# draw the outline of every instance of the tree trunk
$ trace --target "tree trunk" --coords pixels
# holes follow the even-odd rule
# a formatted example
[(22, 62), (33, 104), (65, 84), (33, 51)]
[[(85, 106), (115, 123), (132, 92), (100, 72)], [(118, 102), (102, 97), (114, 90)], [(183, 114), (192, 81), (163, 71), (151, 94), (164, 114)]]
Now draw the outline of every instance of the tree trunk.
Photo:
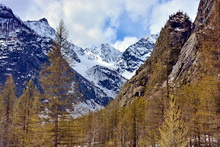
[[(136, 103), (135, 105), (134, 103), (133, 114), (133, 133), (132, 131), (133, 135), (133, 145), (131, 146), (136, 147), (137, 145), (137, 136), (136, 132), (137, 134), (136, 129), (137, 126), (136, 121)], [(133, 102), (135, 103), (135, 101)]]
[[(59, 121), (58, 118), (58, 114), (56, 114), (55, 123), (55, 129), (54, 127), (55, 135), (54, 133), (55, 137), (54, 142), (54, 147), (57, 147), (58, 145), (58, 134), (59, 136), (58, 131), (58, 126), (59, 128), (58, 121)], [(58, 108), (57, 107), (57, 109), (58, 109)]]

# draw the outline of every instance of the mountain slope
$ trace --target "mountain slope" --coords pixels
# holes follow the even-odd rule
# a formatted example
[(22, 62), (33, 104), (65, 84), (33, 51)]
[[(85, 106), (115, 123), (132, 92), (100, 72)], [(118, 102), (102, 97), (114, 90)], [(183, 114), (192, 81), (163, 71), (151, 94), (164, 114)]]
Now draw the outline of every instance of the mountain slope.
[[(38, 82), (40, 67), (43, 63), (48, 62), (47, 54), (53, 41), (50, 37), (54, 35), (54, 29), (44, 29), (47, 28), (51, 28), (47, 22), (47, 20), (43, 19), (38, 22), (34, 22), (34, 26), (30, 21), (25, 23), (15, 16), (10, 8), (5, 7), (7, 6), (0, 5), (0, 30), (1, 34), (0, 41), (0, 83), (3, 85), (5, 81), (8, 74), (12, 74), (15, 81), (17, 94), (18, 96), (21, 95), (24, 88), (27, 82), (32, 78), (37, 86), (41, 84)], [(113, 98), (107, 96), (104, 91), (97, 87), (79, 74), (73, 70), (75, 74), (75, 78), (79, 83), (78, 91), (82, 96), (82, 101), (89, 105), (90, 108), (93, 109), (98, 106), (104, 106)], [(76, 58), (76, 54), (72, 53), (70, 59), (78, 61), (80, 60)], [(70, 46), (75, 47), (74, 44)], [(31, 29), (29, 27), (31, 23)]]
[[(157, 35), (152, 35), (149, 37), (145, 37), (141, 39), (135, 44), (131, 46), (123, 53), (122, 53), (108, 44), (103, 44), (97, 47), (83, 49), (79, 47), (72, 45), (67, 53), (65, 53), (67, 60), (73, 69), (74, 69), (84, 77), (91, 82), (96, 86), (104, 90), (108, 96), (113, 98), (115, 97), (126, 80), (133, 76), (138, 67), (148, 58), (151, 52), (157, 37)], [(101, 79), (108, 79), (109, 86), (101, 84), (100, 85)], [(77, 61), (71, 59), (76, 56), (77, 56)], [(117, 80), (115, 81), (120, 83), (114, 84), (114, 80)], [(127, 66), (127, 63), (133, 63), (131, 64)], [(132, 67), (132, 71), (128, 69)], [(137, 59), (138, 60), (134, 60), (134, 58)], [(126, 66), (128, 68), (123, 68)], [(105, 73), (108, 72), (108, 74)]]
[(86, 71), (87, 76), (86, 77), (101, 89), (110, 96), (114, 98), (118, 93), (121, 87), (126, 81), (126, 79), (120, 75), (115, 71), (113, 71), (105, 67), (98, 65), (95, 66)]
[[(84, 49), (69, 42), (69, 50), (62, 51), (63, 56), (72, 68), (79, 82), (79, 87), (78, 91), (82, 93), (83, 99), (82, 103), (93, 109), (104, 106), (113, 98), (115, 97), (126, 80), (133, 76), (138, 67), (149, 57), (157, 37), (157, 35), (151, 35), (151, 36), (142, 38), (135, 44), (131, 46), (123, 53), (108, 44), (102, 44), (97, 47), (88, 48)], [(26, 84), (31, 78), (34, 79), (36, 85), (40, 87), (40, 83), (38, 82), (40, 67), (43, 63), (48, 62), (47, 54), (54, 37), (55, 37), (55, 30), (49, 25), (48, 21), (44, 18), (37, 21), (23, 21), (14, 14), (11, 9), (3, 5), (0, 5), (0, 70), (1, 72), (0, 83), (4, 84), (7, 75), (12, 74), (16, 84), (16, 90), (18, 95), (20, 96)]]
[(151, 55), (143, 65), (139, 68), (134, 76), (127, 82), (125, 84), (122, 88), (119, 94), (117, 95), (116, 100), (119, 101), (121, 106), (126, 105), (135, 97), (138, 96), (151, 95), (163, 86), (163, 84), (166, 80), (167, 77), (171, 72), (178, 59), (181, 49), (190, 36), (192, 24), (188, 16), (187, 16), (181, 12), (179, 12), (169, 18), (165, 26), (161, 31), (158, 39)]
[[(215, 33), (219, 37), (219, 16), (220, 18), (219, 11), (220, 4), (219, 0), (212, 0), (208, 1), (204, 0), (201, 0), (199, 6), (197, 16), (195, 22), (192, 24), (187, 16), (181, 12), (177, 12), (176, 14), (171, 16), (165, 26), (160, 33), (159, 37), (156, 43), (152, 53), (150, 57), (137, 71), (135, 75), (130, 80), (126, 82), (117, 96), (116, 101), (122, 106), (128, 105), (134, 97), (146, 96), (147, 97), (153, 97), (168, 90), (166, 88), (174, 89), (180, 86), (191, 82), (196, 80), (198, 74), (200, 71), (202, 66), (205, 70), (204, 64), (205, 65), (204, 59), (207, 55), (207, 51), (205, 51), (205, 42), (209, 42), (210, 46), (214, 46), (213, 51), (216, 55), (215, 59), (218, 59), (219, 52), (218, 49), (220, 49), (217, 43), (219, 39), (213, 37)], [(216, 62), (215, 68), (212, 72), (218, 75), (218, 70), (219, 66)]]
[(38, 21), (25, 21), (24, 24), (25, 24), (30, 28), (36, 32), (39, 36), (44, 37), (48, 37), (53, 39), (55, 36), (55, 30), (51, 27), (50, 26), (48, 22), (44, 17), (43, 19), (41, 19)]
[[(130, 78), (134, 75), (134, 73), (140, 66), (142, 64), (148, 59), (153, 49), (155, 43), (158, 37), (157, 33), (156, 35), (151, 35), (147, 37), (142, 38), (136, 43), (128, 47), (116, 63), (116, 70), (127, 78), (129, 79)], [(126, 73), (131, 73), (127, 75)]]
[(32, 30), (27, 26), (18, 18), (14, 15), (11, 9), (4, 6), (0, 4), (0, 30), (1, 34), (0, 41), (0, 57), (1, 55), (0, 64), (0, 77), (1, 77), (0, 81), (3, 85), (8, 74), (12, 74), (16, 84), (16, 90), (18, 95), (20, 95), (25, 85), (30, 78), (36, 78), (38, 75), (38, 71), (41, 64), (47, 61), (47, 57), (46, 55), (50, 45), (52, 41), (50, 38), (43, 38), (39, 36)]

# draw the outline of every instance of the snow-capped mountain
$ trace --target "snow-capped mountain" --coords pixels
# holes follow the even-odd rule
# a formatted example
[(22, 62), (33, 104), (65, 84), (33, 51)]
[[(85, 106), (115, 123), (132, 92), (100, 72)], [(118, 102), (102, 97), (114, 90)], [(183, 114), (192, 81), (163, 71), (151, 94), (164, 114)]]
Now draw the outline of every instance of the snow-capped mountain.
[(98, 47), (88, 48), (85, 49), (85, 53), (89, 55), (90, 60), (100, 60), (107, 63), (112, 63), (116, 62), (121, 55), (122, 53), (118, 50), (108, 44), (102, 44)]
[(117, 62), (116, 63), (116, 70), (129, 80), (135, 73), (135, 72), (140, 66), (142, 64), (146, 61), (147, 58), (149, 58), (152, 51), (155, 43), (158, 37), (157, 33), (155, 36), (155, 34), (143, 38), (141, 39), (136, 43), (128, 47)]
[(16, 31), (21, 31), (25, 30), (27, 31), (31, 31), (31, 29), (26, 26), (20, 19), (21, 18), (16, 17), (13, 13), (11, 9), (1, 4), (0, 5), (0, 32), (1, 30), (0, 37), (2, 38), (6, 38), (4, 37), (12, 35), (16, 33)]
[(76, 70), (78, 72), (85, 77), (87, 77), (87, 73), (86, 71), (93, 67), (97, 65), (101, 65), (102, 66), (107, 67), (110, 69), (114, 69), (114, 65), (117, 60), (119, 59), (122, 54), (121, 52), (108, 44), (102, 44), (101, 46), (83, 49), (79, 47), (75, 46), (72, 46), (72, 48), (70, 48), (69, 54), (66, 55), (68, 56), (72, 55), (76, 53), (79, 59), (77, 62), (69, 62), (72, 68)]
[[(63, 53), (67, 61), (74, 70), (75, 70), (85, 78), (96, 86), (103, 90), (107, 95), (109, 97), (114, 98), (119, 91), (121, 86), (125, 83), (126, 79), (119, 74), (115, 71), (115, 64), (122, 54), (121, 52), (108, 44), (103, 44), (97, 47), (83, 49), (72, 44), (71, 43), (70, 48), (67, 52)], [(105, 83), (101, 83), (105, 80), (104, 79), (109, 82)], [(118, 82), (120, 82), (116, 84), (112, 81)]]
[(95, 66), (86, 71), (86, 77), (101, 89), (109, 96), (114, 98), (118, 93), (121, 87), (127, 80), (128, 79), (126, 79), (120, 75), (119, 74), (118, 72), (111, 70), (109, 68), (98, 65)]
[[(113, 98), (117, 95), (117, 91), (119, 91), (120, 85), (122, 86), (126, 80), (124, 79), (130, 79), (135, 73), (135, 72), (140, 65), (144, 63), (144, 62), (150, 55), (156, 41), (158, 35), (151, 35), (141, 39), (136, 43), (127, 48), (123, 54), (118, 50), (108, 44), (103, 44), (97, 47), (83, 49), (74, 45), (72, 45), (68, 53), (65, 54), (68, 61), (72, 68), (74, 69), (84, 77), (91, 82), (102, 89), (106, 92), (108, 96)], [(112, 77), (107, 74), (100, 74), (106, 72), (107, 69), (112, 74), (110, 75), (115, 75), (117, 72), (118, 81), (121, 81), (117, 88), (117, 90), (113, 88), (111, 89), (106, 89), (100, 82), (102, 79), (111, 79)], [(78, 60), (70, 60), (74, 58), (71, 57), (76, 57)], [(98, 78), (100, 81), (97, 81)]]
[(0, 42), (0, 82), (2, 85), (5, 81), (8, 74), (12, 74), (15, 81), (17, 94), (20, 95), (24, 87), (28, 80), (32, 77), (37, 80), (38, 72), (41, 64), (47, 61), (47, 52), (52, 40), (49, 38), (43, 38), (39, 36), (32, 30), (27, 26), (17, 17), (13, 13), (11, 9), (5, 6), (0, 5), (0, 35), (1, 33)]
[[(136, 44), (132, 45), (123, 53), (108, 44), (101, 44), (100, 46), (83, 49), (69, 42), (69, 50), (62, 51), (63, 56), (72, 68), (77, 80), (79, 83), (78, 91), (83, 95), (83, 99), (80, 105), (94, 109), (105, 106), (109, 101), (115, 97), (126, 80), (133, 76), (137, 68), (149, 57), (157, 37), (157, 35), (150, 35), (152, 36), (141, 38)], [(12, 74), (16, 83), (18, 95), (20, 95), (25, 85), (30, 78), (34, 79), (36, 83), (39, 87), (38, 76), (41, 64), (47, 62), (48, 60), (47, 54), (54, 37), (55, 37), (55, 30), (49, 25), (48, 21), (44, 18), (37, 21), (27, 21), (23, 22), (20, 18), (15, 16), (10, 8), (0, 4), (0, 79), (0, 83), (3, 84), (8, 74)]]
[[(37, 86), (39, 86), (38, 80), (40, 67), (42, 63), (48, 62), (48, 58), (47, 54), (52, 42), (52, 38), (44, 36), (34, 31), (35, 30), (45, 30), (45, 28), (36, 28), (27, 26), (24, 22), (14, 15), (11, 9), (6, 7), (7, 6), (0, 5), (0, 35), (1, 33), (0, 42), (0, 83), (4, 84), (5, 81), (8, 74), (11, 74), (15, 80), (17, 95), (21, 95), (24, 88), (27, 82), (32, 78)], [(75, 73), (75, 78), (79, 84), (77, 90), (82, 96), (81, 102), (88, 105), (91, 109), (95, 109), (99, 106), (105, 106), (112, 98), (107, 95), (104, 91), (87, 80), (74, 70), (71, 71)], [(72, 53), (70, 58), (77, 54)], [(75, 47), (74, 44), (70, 46)], [(40, 24), (41, 22), (37, 23), (35, 24)], [(49, 29), (49, 23), (47, 27)], [(39, 26), (44, 26), (43, 24)]]
[(55, 30), (51, 27), (50, 26), (47, 20), (48, 19), (43, 18), (43, 19), (38, 20), (40, 21), (25, 21), (24, 24), (25, 24), (30, 28), (36, 32), (39, 36), (44, 37), (48, 37), (54, 39), (55, 35)]

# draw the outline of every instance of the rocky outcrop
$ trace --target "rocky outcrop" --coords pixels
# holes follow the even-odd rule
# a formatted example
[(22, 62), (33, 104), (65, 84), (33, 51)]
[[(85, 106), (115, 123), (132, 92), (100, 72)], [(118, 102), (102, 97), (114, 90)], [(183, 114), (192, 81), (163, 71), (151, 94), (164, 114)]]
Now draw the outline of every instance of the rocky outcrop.
[[(124, 106), (130, 103), (134, 97), (138, 97), (143, 96), (148, 97), (152, 97), (159, 92), (163, 92), (163, 89), (168, 85), (174, 87), (178, 87), (182, 85), (190, 82), (196, 79), (197, 74), (199, 71), (199, 66), (206, 66), (202, 64), (202, 60), (201, 56), (205, 57), (201, 50), (203, 42), (201, 38), (206, 39), (205, 36), (212, 36), (212, 34), (205, 34), (210, 30), (215, 33), (219, 33), (219, 27), (220, 7), (220, 0), (201, 0), (199, 6), (197, 16), (195, 21), (192, 25), (187, 16), (180, 12), (176, 13), (177, 14), (171, 16), (165, 26), (161, 32), (154, 48), (152, 54), (148, 60), (137, 70), (136, 75), (123, 86), (119, 94), (117, 95), (116, 100), (119, 101), (120, 105)], [(218, 44), (218, 41), (211, 41)], [(218, 56), (219, 52), (215, 52)]]
[[(169, 83), (172, 84), (176, 84), (176, 81), (180, 81), (180, 83), (185, 83), (189, 82), (193, 75), (194, 75), (193, 72), (194, 72), (192, 66), (196, 67), (197, 66), (198, 58), (198, 39), (196, 33), (193, 33), (187, 41), (181, 50), (181, 52), (178, 60), (176, 64), (175, 64), (171, 73), (169, 76)], [(180, 79), (181, 77), (185, 77), (184, 79)]]
[(137, 71), (135, 76), (125, 84), (122, 88), (120, 92), (117, 96), (116, 99), (120, 101), (120, 105), (125, 105), (131, 101), (134, 97), (138, 96), (143, 96), (152, 90), (146, 90), (147, 87), (151, 87), (151, 89), (156, 89), (156, 87), (160, 87), (163, 83), (166, 78), (171, 72), (173, 67), (176, 63), (178, 59), (181, 50), (183, 46), (188, 39), (191, 33), (192, 24), (188, 16), (182, 13), (183, 12), (179, 12), (174, 15), (170, 16), (170, 18), (162, 30), (156, 43), (153, 51), (150, 57)]
[(194, 23), (195, 27), (195, 31), (199, 31), (197, 30), (201, 29), (201, 27), (208, 24), (209, 22), (210, 24), (210, 20), (214, 6), (214, 4), (213, 6), (215, 0), (201, 0), (199, 6), (197, 14), (197, 16)]
[(2, 37), (7, 36), (11, 33), (13, 33), (18, 29), (25, 29), (31, 31), (31, 29), (26, 26), (19, 18), (15, 16), (11, 9), (1, 4), (0, 5), (0, 33), (1, 31), (0, 36), (0, 38), (4, 38)]
[[(220, 33), (216, 29), (220, 25), (216, 26), (211, 26), (213, 23), (214, 19), (214, 15), (216, 16), (217, 13), (218, 17), (220, 17), (219, 11), (214, 9), (214, 8), (218, 7), (219, 9), (220, 5), (220, 4), (219, 0), (201, 0), (199, 6), (197, 16), (194, 23), (195, 28), (194, 29), (192, 34), (181, 50), (181, 52), (178, 61), (174, 67), (170, 75), (169, 76), (169, 83), (174, 86), (183, 84), (188, 83), (192, 81), (196, 78), (196, 74), (198, 70), (199, 63), (202, 64), (201, 58), (200, 57), (202, 53), (201, 51), (201, 47), (203, 43), (204, 42), (200, 39), (203, 38), (206, 31), (210, 29), (212, 30), (216, 30), (217, 31), (214, 33)], [(208, 35), (213, 35), (211, 34), (205, 34)], [(219, 22), (216, 23), (219, 24)], [(209, 38), (204, 38), (207, 39)]]

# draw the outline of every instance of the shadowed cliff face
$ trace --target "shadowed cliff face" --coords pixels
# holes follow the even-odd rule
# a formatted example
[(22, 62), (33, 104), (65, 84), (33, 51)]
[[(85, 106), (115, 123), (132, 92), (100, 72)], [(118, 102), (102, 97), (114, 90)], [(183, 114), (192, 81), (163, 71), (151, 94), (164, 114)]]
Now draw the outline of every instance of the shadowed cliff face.
[[(198, 12), (195, 22), (192, 24), (187, 16), (180, 12), (175, 13), (177, 14), (171, 16), (165, 26), (161, 31), (158, 39), (156, 43), (151, 56), (137, 71), (135, 76), (130, 80), (122, 87), (120, 92), (117, 96), (116, 99), (120, 104), (122, 106), (129, 104), (134, 97), (141, 97), (139, 96), (151, 97), (159, 92), (163, 92), (164, 88), (166, 88), (166, 84), (169, 83), (169, 86), (176, 87), (193, 81), (196, 76), (198, 71), (198, 67), (202, 65), (202, 61), (201, 57), (202, 55), (201, 48), (204, 37), (205, 32), (210, 28), (215, 30), (217, 27), (213, 26), (213, 21), (216, 20), (216, 16), (219, 17), (219, 13), (218, 9), (220, 5), (219, 0), (201, 0), (199, 5)], [(215, 20), (214, 17), (214, 13), (215, 15)]]
[(0, 5), (0, 33), (1, 31), (0, 36), (0, 38), (4, 38), (5, 36), (9, 36), (14, 33), (19, 29), (31, 32), (31, 29), (26, 26), (20, 19), (21, 18), (16, 17), (10, 8), (7, 7), (1, 4)]
[(194, 23), (195, 25), (195, 31), (200, 31), (198, 30), (202, 28), (201, 27), (208, 24), (209, 22), (210, 24), (210, 19), (213, 11), (214, 5), (214, 1), (218, 2), (217, 1), (219, 0), (201, 0), (199, 6), (197, 14), (197, 16)]

